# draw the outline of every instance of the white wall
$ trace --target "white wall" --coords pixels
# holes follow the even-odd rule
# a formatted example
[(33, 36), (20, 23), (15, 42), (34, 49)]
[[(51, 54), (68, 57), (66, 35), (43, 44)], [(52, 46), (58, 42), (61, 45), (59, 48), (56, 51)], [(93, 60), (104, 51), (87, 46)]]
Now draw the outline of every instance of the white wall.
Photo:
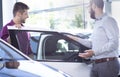
[(17, 0), (2, 0), (3, 8), (2, 6), (3, 10), (3, 26), (10, 21), (13, 17), (13, 13), (12, 12), (14, 4), (16, 1)]

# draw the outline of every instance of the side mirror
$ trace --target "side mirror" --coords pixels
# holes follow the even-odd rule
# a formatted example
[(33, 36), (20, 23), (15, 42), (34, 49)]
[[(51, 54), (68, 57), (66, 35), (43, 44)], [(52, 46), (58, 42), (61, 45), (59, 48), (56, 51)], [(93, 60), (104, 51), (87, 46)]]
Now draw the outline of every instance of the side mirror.
[(8, 61), (10, 62), (5, 62), (5, 64), (6, 68), (13, 69), (17, 69), (19, 67), (20, 63), (16, 61)]

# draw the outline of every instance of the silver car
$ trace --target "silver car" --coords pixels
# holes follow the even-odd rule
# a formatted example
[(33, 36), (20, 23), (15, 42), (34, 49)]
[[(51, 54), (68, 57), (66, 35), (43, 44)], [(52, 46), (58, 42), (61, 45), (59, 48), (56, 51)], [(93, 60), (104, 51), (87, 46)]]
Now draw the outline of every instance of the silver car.
[(70, 77), (69, 75), (65, 73), (50, 66), (42, 63), (40, 62), (35, 61), (31, 59), (22, 53), (20, 52), (22, 51), (20, 51), (11, 45), (7, 43), (1, 39), (0, 40), (0, 77)]
[[(30, 38), (30, 42), (32, 49), (33, 53), (35, 54), (34, 59), (35, 60), (39, 61), (41, 64), (41, 62), (45, 64), (47, 64), (55, 68), (63, 71), (67, 73), (73, 77), (90, 77), (91, 63), (90, 59), (84, 59), (80, 57), (78, 57), (78, 54), (79, 52), (82, 53), (85, 51), (83, 50), (90, 49), (86, 47), (76, 41), (71, 39), (65, 36), (71, 34), (69, 33), (49, 30), (40, 29), (28, 28), (25, 27), (20, 29), (19, 29), (11, 27), (9, 29), (10, 33), (16, 32), (24, 31), (28, 32), (31, 36)], [(79, 34), (79, 36), (77, 35), (78, 37), (88, 39), (90, 35), (91, 34)], [(15, 33), (15, 35), (12, 34), (12, 37), (17, 38), (17, 34)], [(18, 40), (16, 39), (16, 41), (20, 41)]]

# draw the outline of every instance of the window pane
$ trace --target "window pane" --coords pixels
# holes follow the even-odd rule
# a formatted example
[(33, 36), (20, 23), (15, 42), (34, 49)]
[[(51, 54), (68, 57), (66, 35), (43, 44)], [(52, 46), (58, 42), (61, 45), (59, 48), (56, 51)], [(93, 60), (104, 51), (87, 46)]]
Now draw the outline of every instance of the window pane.
[(5, 59), (10, 59), (17, 60), (21, 60), (26, 59), (24, 57), (19, 54), (20, 53), (14, 52), (16, 51), (12, 49), (8, 46), (2, 43), (0, 43), (0, 57), (4, 58)]
[(18, 0), (16, 1), (20, 1), (24, 2), (30, 6), (29, 15), (29, 19), (27, 19), (26, 26), (32, 26), (36, 27), (43, 28), (43, 27), (49, 29), (61, 30), (65, 29), (63, 30), (74, 29), (76, 32), (76, 30), (80, 31), (80, 29), (93, 28), (89, 25), (91, 25), (89, 18), (88, 11), (88, 4), (89, 0), (35, 0), (31, 1), (27, 0)]
[(111, 7), (112, 11), (112, 15), (117, 21), (118, 25), (120, 25), (120, 19), (119, 14), (120, 16), (120, 10), (119, 5), (120, 7), (120, 1), (113, 1), (112, 4), (112, 9)]

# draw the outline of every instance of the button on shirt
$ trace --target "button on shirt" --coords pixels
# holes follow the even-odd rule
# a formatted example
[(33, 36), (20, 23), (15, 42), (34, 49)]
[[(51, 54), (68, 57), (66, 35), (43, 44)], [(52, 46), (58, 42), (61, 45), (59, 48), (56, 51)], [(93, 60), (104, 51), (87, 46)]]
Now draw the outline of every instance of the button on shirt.
[(91, 36), (91, 41), (85, 40), (79, 40), (80, 44), (81, 42), (82, 44), (92, 48), (92, 49), (94, 52), (94, 57), (93, 55), (92, 59), (97, 59), (109, 57), (118, 57), (118, 53), (119, 39), (119, 29), (117, 24), (115, 20), (111, 17), (106, 14), (103, 14), (101, 17), (97, 18), (97, 19), (94, 24), (94, 27), (93, 32)]

